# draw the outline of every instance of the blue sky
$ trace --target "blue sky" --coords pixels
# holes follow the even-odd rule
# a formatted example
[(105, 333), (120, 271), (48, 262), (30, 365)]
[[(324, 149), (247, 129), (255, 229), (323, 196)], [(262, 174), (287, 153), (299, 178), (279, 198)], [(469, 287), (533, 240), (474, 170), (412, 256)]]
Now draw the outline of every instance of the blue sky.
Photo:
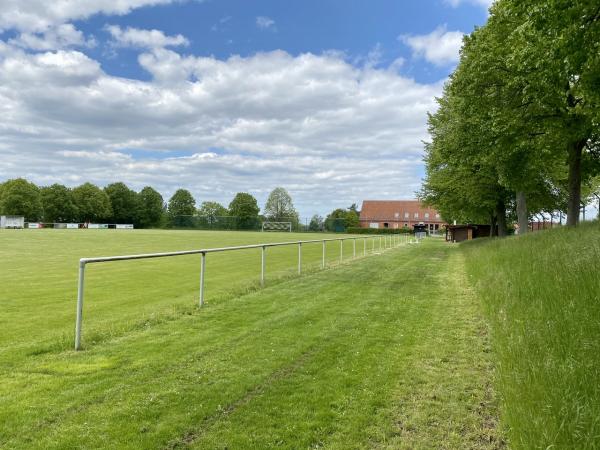
[[(378, 66), (388, 66), (400, 56), (408, 61), (401, 72), (421, 82), (435, 82), (447, 76), (452, 66), (437, 66), (428, 63), (421, 58), (411, 59), (411, 48), (397, 39), (403, 34), (424, 35), (441, 26), (446, 26), (448, 30), (472, 31), (474, 26), (486, 23), (487, 9), (477, 4), (465, 3), (454, 6), (442, 0), (421, 0), (417, 1), (385, 0), (356, 1), (338, 0), (267, 1), (229, 0), (209, 0), (204, 2), (193, 2), (145, 7), (135, 10), (124, 16), (96, 15), (86, 20), (75, 22), (78, 28), (105, 43), (110, 37), (103, 27), (108, 24), (145, 29), (158, 29), (169, 35), (181, 34), (189, 40), (189, 45), (182, 49), (183, 53), (224, 59), (235, 54), (244, 56), (281, 49), (293, 55), (309, 52), (317, 54), (332, 50), (345, 52), (348, 58), (359, 64), (375, 49), (379, 49), (381, 56)], [(101, 45), (87, 52), (101, 62), (104, 70), (115, 75), (149, 80), (149, 75), (143, 71), (137, 63), (137, 52), (120, 50), (117, 57), (109, 58)], [(274, 23), (265, 29), (257, 26), (257, 17), (269, 18)]]
[(413, 198), (423, 175), (423, 140), (427, 139), (426, 116), (435, 109), (435, 99), (456, 63), (462, 35), (485, 23), (490, 0), (354, 1), (330, 0), (274, 1), (225, 0), (187, 1), (161, 0), (28, 1), (0, 0), (0, 113), (4, 118), (0, 135), (0, 180), (22, 176), (43, 185), (57, 182), (72, 186), (88, 181), (102, 185), (121, 180), (136, 189), (152, 184), (168, 199), (177, 188), (188, 188), (199, 202), (213, 199), (227, 205), (236, 192), (248, 191), (257, 197), (261, 207), (271, 189), (283, 185), (291, 194), (302, 217), (367, 200)]

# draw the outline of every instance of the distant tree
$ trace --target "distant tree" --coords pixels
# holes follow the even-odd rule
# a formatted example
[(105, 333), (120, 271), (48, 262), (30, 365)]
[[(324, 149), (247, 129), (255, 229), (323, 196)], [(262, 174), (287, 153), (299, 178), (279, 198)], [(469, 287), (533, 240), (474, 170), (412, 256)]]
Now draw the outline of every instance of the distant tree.
[(41, 197), (39, 188), (34, 184), (22, 178), (9, 180), (2, 184), (0, 195), (0, 213), (7, 215), (15, 215), (24, 216), (26, 221), (36, 221), (41, 217), (42, 211)]
[(237, 218), (238, 228), (243, 229), (251, 229), (257, 227), (258, 223), (258, 214), (260, 210), (258, 206), (257, 201), (251, 194), (245, 193), (238, 193), (231, 202), (229, 206), (229, 214)]
[(43, 220), (46, 222), (54, 222), (58, 223), (71, 222), (77, 219), (77, 208), (74, 202), (72, 190), (61, 184), (54, 184), (50, 186), (44, 187), (40, 189), (43, 212)]
[(110, 218), (113, 223), (128, 224), (133, 224), (136, 220), (136, 215), (138, 211), (138, 196), (136, 192), (130, 189), (122, 182), (115, 182), (105, 187), (104, 190), (109, 197), (112, 209), (112, 217)]
[(164, 203), (163, 198), (159, 192), (149, 186), (147, 186), (142, 189), (138, 195), (137, 208), (137, 225), (143, 228), (156, 227), (161, 224), (164, 214)]
[(94, 185), (88, 182), (73, 189), (72, 194), (75, 205), (77, 209), (77, 217), (80, 222), (85, 222), (105, 220), (111, 217), (112, 211), (110, 200), (105, 191)]
[(325, 228), (329, 231), (342, 231), (345, 227), (347, 211), (341, 208), (339, 208), (334, 210), (326, 217), (325, 222)]
[(208, 223), (212, 223), (216, 222), (218, 217), (223, 217), (228, 215), (228, 210), (224, 206), (217, 202), (209, 201), (203, 202), (198, 210), (198, 215), (207, 218)]
[(167, 211), (171, 224), (175, 224), (175, 218), (179, 216), (191, 216), (196, 213), (195, 200), (190, 192), (185, 189), (178, 189), (170, 199), (168, 203)]
[(311, 219), (309, 225), (309, 231), (322, 231), (324, 227), (324, 222), (322, 217), (318, 215), (314, 215)]
[(298, 220), (298, 214), (294, 207), (292, 199), (288, 192), (283, 187), (276, 187), (270, 194), (267, 200), (264, 210), (264, 214), (269, 221), (290, 221), (297, 224)]
[(358, 227), (360, 223), (359, 218), (358, 206), (354, 202), (348, 209), (346, 213), (345, 222), (345, 224), (347, 228), (352, 227)]

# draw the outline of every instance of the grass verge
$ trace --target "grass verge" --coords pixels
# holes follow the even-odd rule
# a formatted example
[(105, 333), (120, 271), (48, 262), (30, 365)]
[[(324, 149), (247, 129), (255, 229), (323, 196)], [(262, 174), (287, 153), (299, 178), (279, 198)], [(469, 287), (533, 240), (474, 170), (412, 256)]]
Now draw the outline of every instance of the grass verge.
[(600, 240), (600, 229), (597, 222), (583, 225), (577, 229), (557, 229), (511, 239), (472, 243), (462, 246), (471, 282), (482, 299), (490, 325), (497, 370), (497, 390), (501, 399), (501, 417), (511, 447), (517, 449), (600, 449)]

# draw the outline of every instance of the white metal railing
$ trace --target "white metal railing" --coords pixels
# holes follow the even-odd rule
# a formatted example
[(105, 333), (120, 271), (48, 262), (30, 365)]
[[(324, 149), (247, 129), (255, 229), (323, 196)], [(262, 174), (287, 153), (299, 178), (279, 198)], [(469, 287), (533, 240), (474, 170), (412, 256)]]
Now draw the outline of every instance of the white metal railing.
[(353, 240), (353, 258), (356, 258), (357, 247), (356, 240), (363, 240), (363, 257), (368, 254), (367, 241), (371, 239), (371, 253), (375, 253), (376, 241), (380, 251), (396, 247), (404, 243), (409, 243), (409, 234), (403, 234), (391, 235), (373, 235), (357, 237), (335, 238), (286, 242), (257, 244), (227, 247), (159, 253), (142, 254), (86, 258), (81, 258), (79, 262), (79, 270), (75, 338), (75, 350), (81, 350), (81, 343), (84, 291), (85, 268), (87, 264), (131, 260), (201, 254), (199, 301), (199, 308), (204, 305), (204, 288), (206, 261), (207, 254), (221, 252), (251, 249), (261, 249), (261, 265), (260, 284), (264, 287), (266, 272), (266, 248), (271, 247), (298, 245), (298, 275), (302, 274), (302, 244), (322, 243), (322, 250), (321, 269), (326, 267), (326, 242), (340, 241), (340, 263), (343, 263), (343, 242), (349, 240)]

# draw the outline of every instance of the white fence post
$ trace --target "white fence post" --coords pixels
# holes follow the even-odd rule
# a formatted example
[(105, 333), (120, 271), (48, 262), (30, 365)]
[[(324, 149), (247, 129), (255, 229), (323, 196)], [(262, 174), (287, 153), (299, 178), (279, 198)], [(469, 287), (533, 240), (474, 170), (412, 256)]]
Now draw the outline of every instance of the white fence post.
[(298, 245), (298, 274), (301, 275), (302, 269), (302, 245), (300, 242)]
[(75, 350), (80, 350), (81, 348), (82, 317), (83, 309), (84, 286), (85, 264), (84, 262), (80, 261), (79, 266), (78, 291), (77, 306), (76, 319), (75, 342)]
[(366, 245), (367, 240), (368, 239), (364, 238), (363, 243), (363, 256), (366, 256), (366, 247), (367, 243)]
[(326, 242), (324, 239), (322, 242), (322, 261), (321, 268), (323, 269), (325, 268), (326, 260)]
[(343, 261), (343, 242), (345, 241), (341, 240), (340, 241), (340, 265)]
[(265, 281), (266, 261), (266, 246), (262, 246), (261, 257), (261, 280), (260, 278), (261, 287), (264, 287)]
[(200, 292), (199, 307), (202, 307), (204, 304), (204, 293), (205, 275), (206, 257), (206, 253), (202, 251), (201, 256), (201, 263), (200, 284)]
[(353, 242), (353, 258), (356, 258), (356, 239), (354, 239)]

